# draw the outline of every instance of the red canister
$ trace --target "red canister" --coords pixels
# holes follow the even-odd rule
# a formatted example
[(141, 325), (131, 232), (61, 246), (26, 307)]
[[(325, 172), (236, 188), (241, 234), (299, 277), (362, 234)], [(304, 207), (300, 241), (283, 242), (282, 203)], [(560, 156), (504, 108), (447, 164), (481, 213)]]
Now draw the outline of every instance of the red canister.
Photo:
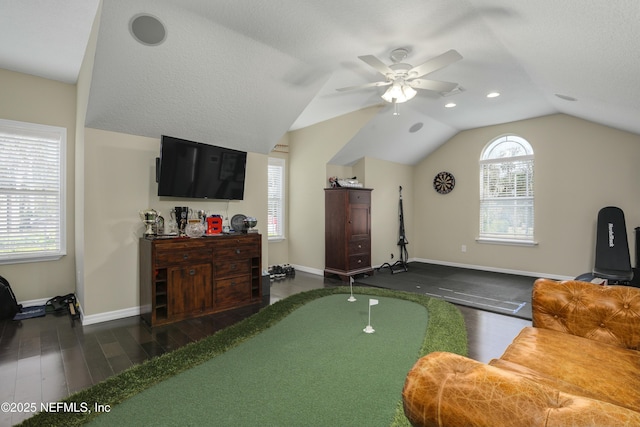
[(222, 232), (222, 218), (218, 216), (211, 216), (206, 218), (207, 226), (207, 234), (218, 234)]

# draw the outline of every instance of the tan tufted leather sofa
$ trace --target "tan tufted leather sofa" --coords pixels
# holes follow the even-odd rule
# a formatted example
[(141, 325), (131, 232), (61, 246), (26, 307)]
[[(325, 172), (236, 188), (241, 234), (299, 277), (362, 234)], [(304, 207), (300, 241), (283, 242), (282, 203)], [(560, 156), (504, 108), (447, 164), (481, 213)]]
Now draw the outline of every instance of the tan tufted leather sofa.
[(585, 282), (538, 279), (534, 284), (532, 295), (533, 327), (525, 327), (500, 357), (485, 364), (455, 354), (442, 352), (432, 353), (420, 359), (408, 374), (403, 391), (404, 413), (414, 426), (640, 426), (640, 289), (626, 286), (603, 286)]

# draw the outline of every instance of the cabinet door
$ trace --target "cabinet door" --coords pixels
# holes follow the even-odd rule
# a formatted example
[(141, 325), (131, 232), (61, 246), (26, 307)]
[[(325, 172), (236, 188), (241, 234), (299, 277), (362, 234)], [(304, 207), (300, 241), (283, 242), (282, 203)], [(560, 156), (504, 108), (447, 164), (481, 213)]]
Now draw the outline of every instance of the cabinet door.
[(371, 226), (370, 225), (370, 206), (361, 204), (352, 204), (349, 208), (349, 219), (347, 240), (350, 241), (356, 239), (365, 239), (369, 238)]
[(211, 264), (202, 264), (187, 266), (170, 268), (168, 271), (168, 307), (169, 317), (179, 315), (204, 311), (213, 307), (213, 290)]

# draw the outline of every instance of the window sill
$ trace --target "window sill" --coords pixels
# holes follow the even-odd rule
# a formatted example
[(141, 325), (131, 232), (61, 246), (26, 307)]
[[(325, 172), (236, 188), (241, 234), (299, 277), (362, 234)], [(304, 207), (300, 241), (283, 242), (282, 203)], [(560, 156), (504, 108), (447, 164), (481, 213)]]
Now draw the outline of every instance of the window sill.
[(60, 260), (60, 259), (67, 254), (65, 253), (57, 255), (47, 255), (28, 257), (21, 257), (0, 259), (0, 265), (16, 264), (41, 262), (54, 261)]
[(269, 243), (275, 243), (284, 241), (287, 239), (284, 237), (269, 237), (268, 240)]
[(538, 245), (538, 241), (528, 240), (509, 239), (491, 238), (485, 238), (479, 237), (475, 239), (478, 243), (489, 244), (505, 245), (514, 246), (519, 246), (532, 247)]

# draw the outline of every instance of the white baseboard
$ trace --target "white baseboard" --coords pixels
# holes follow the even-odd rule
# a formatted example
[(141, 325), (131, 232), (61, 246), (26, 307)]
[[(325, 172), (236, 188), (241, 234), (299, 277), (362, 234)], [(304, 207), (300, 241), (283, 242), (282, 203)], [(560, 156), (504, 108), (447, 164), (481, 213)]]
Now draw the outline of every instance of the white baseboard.
[[(82, 307), (79, 308), (81, 323), (84, 325), (88, 325), (135, 316), (139, 316), (141, 312), (140, 307), (135, 307), (90, 315), (84, 315)], [(23, 301), (19, 302), (24, 307), (39, 306), (44, 305), (53, 297)]]
[(292, 264), (292, 266), (296, 271), (300, 271), (316, 275), (323, 276), (324, 274), (324, 270), (315, 268), (302, 266), (300, 265), (296, 265)]
[(449, 266), (463, 268), (485, 271), (509, 274), (533, 277), (536, 278), (545, 278), (559, 280), (571, 280), (575, 277), (544, 273), (524, 271), (491, 267), (472, 265), (435, 260), (418, 258), (412, 258), (411, 261), (426, 263)]
[(83, 326), (85, 326), (108, 321), (121, 319), (128, 317), (139, 316), (141, 312), (140, 307), (133, 307), (124, 309), (107, 312), (100, 313), (92, 315), (86, 315), (82, 316), (82, 322)]
[(37, 299), (24, 301), (20, 301), (19, 304), (20, 304), (24, 307), (28, 307), (45, 305), (47, 301), (48, 301), (52, 298), (44, 298), (40, 299)]

